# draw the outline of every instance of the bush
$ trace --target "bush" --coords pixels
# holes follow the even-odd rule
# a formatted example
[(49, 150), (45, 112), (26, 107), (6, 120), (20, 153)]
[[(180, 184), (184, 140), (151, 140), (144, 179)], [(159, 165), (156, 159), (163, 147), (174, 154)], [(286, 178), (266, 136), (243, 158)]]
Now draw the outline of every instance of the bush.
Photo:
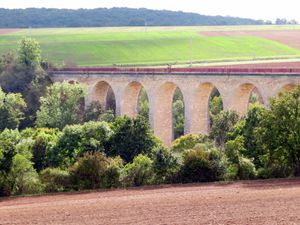
[(51, 148), (56, 144), (58, 131), (55, 129), (43, 128), (39, 128), (41, 129), (38, 129), (32, 134), (33, 142), (31, 149), (33, 156), (32, 160), (34, 164), (34, 167), (38, 172), (44, 169), (49, 166), (50, 166), (50, 162), (49, 160), (51, 157)]
[(70, 125), (65, 127), (61, 133), (58, 138), (57, 145), (53, 149), (51, 153), (51, 165), (56, 167), (61, 166), (68, 166), (73, 164), (78, 156), (82, 156), (84, 153), (92, 151), (104, 152), (109, 140), (113, 133), (109, 126), (106, 122), (95, 122), (91, 121), (86, 123), (82, 125)]
[(12, 191), (12, 189), (11, 184), (10, 184), (6, 173), (2, 171), (0, 171), (0, 197), (5, 196), (10, 196)]
[(246, 158), (241, 157), (239, 160), (238, 171), (237, 175), (240, 180), (245, 180), (254, 179), (256, 176), (256, 171), (255, 166), (252, 161)]
[(159, 142), (154, 135), (149, 125), (145, 119), (140, 117), (133, 119), (126, 116), (121, 118), (117, 118), (113, 124), (113, 128), (114, 134), (110, 141), (111, 148), (110, 156), (120, 156), (126, 162), (131, 162), (135, 156), (141, 154), (150, 155), (153, 149), (159, 145)]
[(153, 172), (153, 161), (148, 157), (144, 155), (140, 154), (134, 158), (132, 163), (128, 163), (125, 167), (125, 176), (123, 180), (127, 186), (139, 186), (152, 183), (154, 173)]
[(224, 162), (223, 157), (221, 152), (217, 150), (212, 150), (206, 151), (202, 149), (196, 150), (189, 150), (184, 153), (183, 158), (183, 165), (181, 169), (182, 182), (201, 182), (214, 181), (222, 179), (226, 171), (226, 166)]
[(85, 153), (83, 157), (78, 158), (77, 162), (70, 168), (70, 172), (72, 176), (72, 180), (76, 188), (80, 190), (83, 189), (95, 189), (100, 187), (102, 179), (105, 173), (105, 169), (106, 169), (108, 162), (108, 160), (102, 153), (96, 152), (92, 153)]
[(244, 137), (239, 135), (233, 140), (229, 140), (231, 141), (226, 142), (226, 149), (225, 151), (229, 161), (231, 164), (230, 169), (231, 167), (231, 170), (230, 175), (227, 175), (233, 179), (237, 179), (246, 180), (255, 178), (256, 174), (256, 171), (255, 166), (252, 161), (252, 160), (246, 158), (242, 156), (241, 152), (245, 151), (244, 144)]
[(180, 153), (182, 153), (184, 150), (193, 149), (197, 143), (201, 142), (201, 137), (197, 135), (192, 134), (188, 134), (188, 135), (183, 136), (175, 140), (172, 145), (172, 151)]
[(169, 149), (167, 149), (163, 147), (160, 147), (154, 150), (153, 159), (153, 168), (155, 175), (155, 182), (158, 183), (164, 183), (172, 177), (178, 170), (179, 164), (178, 166), (177, 160), (172, 154)]
[(12, 164), (11, 170), (9, 174), (9, 179), (12, 185), (12, 193), (15, 194), (32, 194), (39, 193), (41, 192), (43, 188), (42, 184), (39, 179), (37, 172), (34, 169), (32, 164), (27, 158), (22, 155), (18, 154), (16, 154), (13, 159)]
[(121, 158), (119, 156), (115, 158), (108, 158), (108, 164), (105, 170), (101, 184), (101, 187), (108, 188), (115, 188), (120, 186), (121, 184), (120, 179), (123, 167), (123, 162)]
[(42, 182), (45, 186), (45, 191), (48, 192), (57, 192), (69, 190), (71, 187), (71, 179), (70, 174), (68, 171), (62, 170), (58, 168), (47, 168), (40, 172), (40, 178)]
[(288, 177), (292, 175), (292, 171), (291, 167), (281, 163), (274, 163), (265, 168), (262, 168), (258, 169), (257, 173), (257, 177), (261, 179), (278, 178), (283, 178)]
[(21, 138), (20, 134), (18, 130), (13, 130), (5, 129), (0, 135), (0, 149), (2, 157), (1, 158), (0, 167), (0, 171), (7, 173), (9, 172), (11, 167), (13, 158), (17, 153), (16, 147), (19, 142), (20, 142)]

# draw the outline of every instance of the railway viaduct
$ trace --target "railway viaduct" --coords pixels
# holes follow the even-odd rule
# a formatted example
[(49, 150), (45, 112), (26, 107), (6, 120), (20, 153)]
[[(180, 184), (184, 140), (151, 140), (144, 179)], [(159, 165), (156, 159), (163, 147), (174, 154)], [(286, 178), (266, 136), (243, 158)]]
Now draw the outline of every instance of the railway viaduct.
[(146, 91), (149, 101), (150, 110), (149, 108), (150, 123), (155, 135), (159, 137), (167, 147), (170, 145), (173, 139), (172, 106), (173, 96), (176, 88), (179, 88), (183, 95), (185, 107), (185, 134), (192, 133), (196, 134), (201, 133), (208, 133), (209, 129), (209, 98), (215, 87), (219, 92), (223, 102), (223, 108), (236, 110), (242, 115), (246, 113), (248, 108), (249, 97), (254, 90), (258, 93), (262, 103), (268, 108), (268, 98), (278, 95), (281, 92), (290, 90), (300, 83), (300, 69), (228, 69), (224, 68), (206, 69), (193, 68), (189, 69), (137, 69), (131, 68), (123, 69), (110, 68), (87, 69), (82, 68), (80, 69), (65, 69), (58, 71), (52, 71), (52, 81), (59, 82), (65, 81), (83, 83), (87, 85), (88, 94), (85, 100), (85, 106), (94, 100), (98, 101), (105, 107), (109, 88), (113, 91), (116, 103), (116, 114), (134, 117), (138, 115), (138, 100), (139, 94), (142, 88)]

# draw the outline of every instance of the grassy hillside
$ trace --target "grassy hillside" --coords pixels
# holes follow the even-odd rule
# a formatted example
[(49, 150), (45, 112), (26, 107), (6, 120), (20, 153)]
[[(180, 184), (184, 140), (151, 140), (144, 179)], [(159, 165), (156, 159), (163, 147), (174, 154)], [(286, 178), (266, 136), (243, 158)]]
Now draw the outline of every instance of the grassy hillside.
[[(300, 51), (274, 41), (252, 36), (230, 37), (208, 37), (201, 35), (200, 31), (209, 30), (231, 30), (243, 29), (242, 27), (166, 27), (142, 28), (137, 27), (133, 28), (92, 28), (28, 29), (18, 31), (13, 33), (5, 34), (0, 36), (0, 54), (16, 48), (18, 41), (24, 36), (29, 36), (38, 40), (42, 47), (44, 57), (60, 65), (65, 64), (75, 64), (81, 66), (108, 66), (114, 64), (144, 64), (148, 65), (170, 63), (188, 63), (192, 54), (193, 62), (200, 61), (210, 61), (249, 60), (261, 58), (293, 58), (300, 57)], [(244, 28), (247, 29), (298, 29), (298, 27), (285, 27), (253, 26)]]

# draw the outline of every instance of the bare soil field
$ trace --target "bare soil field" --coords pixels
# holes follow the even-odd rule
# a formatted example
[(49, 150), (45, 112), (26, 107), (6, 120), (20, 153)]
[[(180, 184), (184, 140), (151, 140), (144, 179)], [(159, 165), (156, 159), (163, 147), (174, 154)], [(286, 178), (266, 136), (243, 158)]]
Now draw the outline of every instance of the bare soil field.
[(264, 30), (260, 31), (213, 31), (201, 32), (202, 35), (207, 36), (256, 36), (276, 41), (289, 46), (296, 49), (300, 50), (300, 30), (273, 30), (275, 31), (269, 30)]
[(0, 29), (0, 35), (2, 35), (14, 32), (21, 30), (19, 29)]
[(223, 183), (190, 185), (176, 185), (160, 187), (131, 189), (125, 190), (105, 191), (82, 193), (71, 193), (43, 196), (8, 198), (0, 200), (0, 224), (96, 224), (173, 224), (242, 224), (271, 224), (300, 224), (300, 179), (294, 180), (277, 180), (242, 182), (227, 184)]
[(265, 63), (267, 62), (262, 63), (258, 63), (254, 61), (250, 63), (241, 64), (225, 65), (227, 66), (221, 65), (210, 66), (206, 66), (204, 67), (211, 68), (216, 68), (214, 67), (221, 68), (250, 68), (248, 69), (255, 68), (300, 68), (300, 61), (290, 62), (271, 62)]

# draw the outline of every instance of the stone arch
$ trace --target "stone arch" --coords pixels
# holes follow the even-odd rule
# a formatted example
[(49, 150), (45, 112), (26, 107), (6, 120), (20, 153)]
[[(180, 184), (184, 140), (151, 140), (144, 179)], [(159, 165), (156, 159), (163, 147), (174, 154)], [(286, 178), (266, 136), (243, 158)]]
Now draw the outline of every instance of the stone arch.
[(90, 102), (94, 101), (98, 101), (105, 110), (109, 109), (109, 104), (107, 103), (111, 102), (111, 104), (113, 104), (112, 108), (114, 108), (113, 111), (115, 111), (115, 94), (113, 89), (111, 85), (108, 82), (104, 81), (100, 81), (96, 83), (92, 90)]
[(166, 146), (170, 146), (173, 139), (173, 99), (176, 88), (178, 87), (181, 92), (182, 92), (178, 86), (175, 83), (171, 82), (164, 82), (158, 89), (155, 95), (155, 100), (154, 109), (152, 109), (153, 115), (153, 122), (152, 122), (155, 135), (159, 137), (163, 142)]
[(283, 92), (290, 92), (294, 90), (297, 86), (297, 85), (293, 83), (289, 83), (284, 85), (280, 88), (279, 93), (279, 94)]
[(230, 109), (237, 111), (239, 114), (244, 115), (246, 114), (248, 110), (250, 97), (253, 92), (255, 92), (258, 96), (260, 103), (264, 104), (264, 100), (262, 97), (260, 90), (254, 84), (250, 83), (246, 83), (239, 85), (233, 93)]
[(197, 86), (190, 97), (191, 99), (189, 103), (192, 107), (186, 114), (187, 126), (188, 126), (189, 123), (189, 126), (190, 127), (186, 127), (186, 133), (201, 134), (199, 133), (206, 134), (209, 132), (210, 124), (209, 112), (210, 110), (210, 104), (209, 106), (211, 96), (214, 90), (217, 90), (220, 94), (220, 95), (222, 99), (221, 93), (220, 93), (218, 88), (213, 84), (209, 82), (205, 83), (203, 83)]
[(140, 93), (143, 88), (143, 86), (140, 82), (134, 81), (132, 82), (130, 82), (126, 87), (122, 95), (121, 108), (121, 115), (126, 115), (130, 117), (135, 117), (138, 115), (139, 111), (138, 105), (139, 97)]

